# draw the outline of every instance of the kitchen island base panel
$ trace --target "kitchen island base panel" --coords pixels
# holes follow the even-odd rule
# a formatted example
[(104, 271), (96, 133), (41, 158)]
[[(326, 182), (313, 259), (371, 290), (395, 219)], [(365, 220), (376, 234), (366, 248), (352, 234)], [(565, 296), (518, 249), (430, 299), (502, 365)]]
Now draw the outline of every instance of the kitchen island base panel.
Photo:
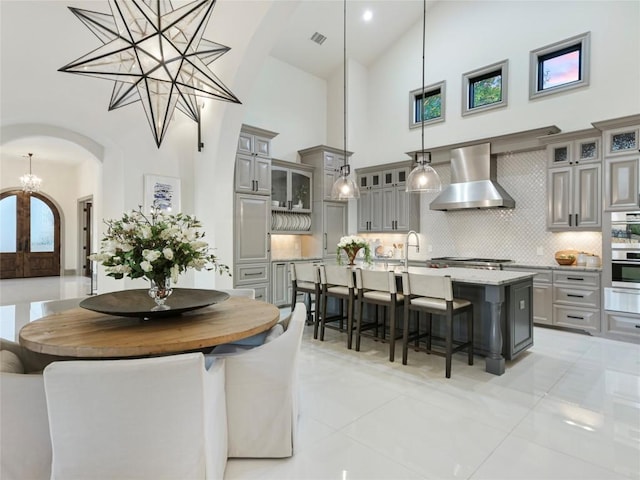
[(497, 375), (501, 375), (505, 373), (505, 361), (504, 357), (498, 358), (485, 357), (485, 371), (492, 374)]

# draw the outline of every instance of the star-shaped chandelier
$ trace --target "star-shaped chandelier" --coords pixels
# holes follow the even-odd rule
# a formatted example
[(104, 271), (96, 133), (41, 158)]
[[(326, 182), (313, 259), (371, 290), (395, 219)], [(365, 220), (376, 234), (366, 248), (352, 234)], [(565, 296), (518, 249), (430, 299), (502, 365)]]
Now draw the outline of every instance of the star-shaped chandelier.
[[(141, 100), (158, 148), (160, 146), (176, 107), (200, 125), (201, 115), (198, 101), (200, 97), (240, 103), (237, 97), (217, 78), (208, 65), (228, 51), (229, 47), (201, 38), (217, 0), (197, 0), (174, 10), (170, 0), (109, 0), (112, 14), (107, 14), (68, 7), (96, 36), (104, 45), (62, 67), (60, 71), (114, 80), (114, 86), (109, 106), (109, 111)], [(203, 146), (198, 139), (198, 147)]]

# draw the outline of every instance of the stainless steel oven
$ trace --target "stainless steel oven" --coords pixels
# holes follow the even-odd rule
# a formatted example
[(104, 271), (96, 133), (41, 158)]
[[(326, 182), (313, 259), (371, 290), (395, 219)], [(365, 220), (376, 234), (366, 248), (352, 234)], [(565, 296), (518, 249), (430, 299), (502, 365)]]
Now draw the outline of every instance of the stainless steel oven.
[(627, 212), (615, 212), (611, 214), (611, 255), (612, 287), (636, 289), (640, 289), (640, 211), (631, 211)]
[(611, 263), (612, 279), (612, 287), (618, 287), (640, 289), (640, 249), (612, 249), (612, 259)]

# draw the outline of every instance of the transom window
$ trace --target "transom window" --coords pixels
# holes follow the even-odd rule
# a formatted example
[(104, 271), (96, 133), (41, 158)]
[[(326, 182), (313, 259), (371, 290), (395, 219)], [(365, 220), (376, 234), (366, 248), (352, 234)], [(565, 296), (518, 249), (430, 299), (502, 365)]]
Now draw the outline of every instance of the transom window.
[(507, 105), (507, 74), (508, 60), (490, 65), (467, 73), (463, 75), (463, 99), (462, 114), (466, 115), (480, 111), (485, 111), (490, 109), (503, 107)]
[(424, 87), (424, 102), (423, 99), (423, 92), (422, 88), (417, 89), (410, 92), (410, 121), (409, 128), (415, 128), (421, 126), (423, 115), (425, 124), (429, 124), (444, 121), (445, 117), (445, 81)]
[(587, 33), (552, 44), (530, 52), (530, 99), (550, 94), (588, 85), (589, 81), (589, 43), (590, 35), (588, 31)]

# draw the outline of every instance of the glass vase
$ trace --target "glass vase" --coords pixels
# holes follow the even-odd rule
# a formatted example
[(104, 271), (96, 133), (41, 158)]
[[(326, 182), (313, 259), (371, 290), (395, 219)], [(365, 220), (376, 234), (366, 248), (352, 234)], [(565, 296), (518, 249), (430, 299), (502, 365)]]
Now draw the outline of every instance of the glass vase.
[(170, 310), (171, 306), (165, 304), (167, 298), (171, 295), (172, 291), (170, 284), (170, 278), (169, 277), (165, 278), (159, 278), (154, 280), (150, 280), (151, 286), (148, 293), (151, 298), (153, 299), (156, 304), (156, 306), (152, 308), (152, 311)]

